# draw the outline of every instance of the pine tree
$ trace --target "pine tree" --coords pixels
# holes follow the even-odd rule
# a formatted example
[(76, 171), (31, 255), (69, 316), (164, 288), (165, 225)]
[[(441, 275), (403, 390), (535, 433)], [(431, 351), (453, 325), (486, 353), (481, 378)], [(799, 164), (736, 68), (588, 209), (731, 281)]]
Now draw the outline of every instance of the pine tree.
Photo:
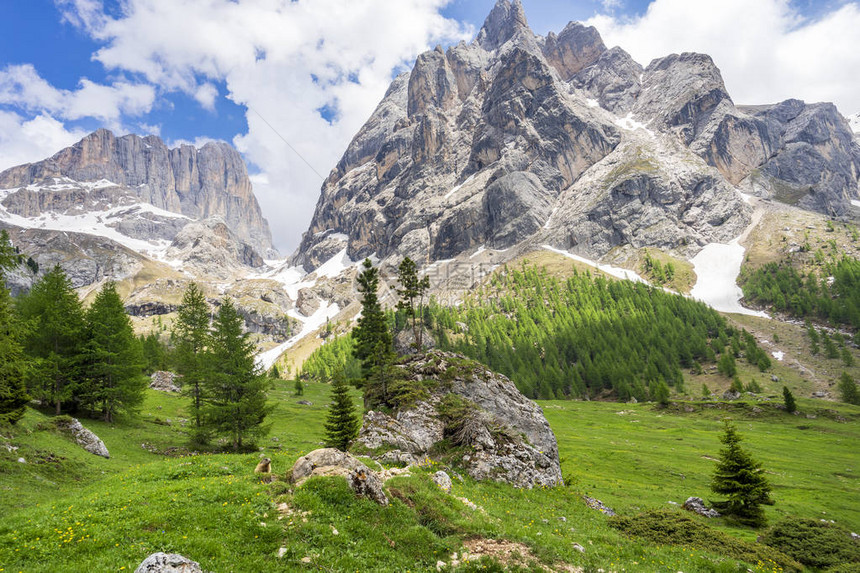
[(783, 386), (783, 396), (785, 408), (788, 413), (794, 413), (797, 408), (795, 399), (791, 391), (785, 386)]
[(662, 406), (666, 406), (669, 404), (670, 392), (669, 388), (665, 381), (661, 380), (661, 381), (657, 383), (652, 393), (652, 400), (658, 402)]
[(755, 527), (765, 526), (766, 518), (761, 505), (774, 503), (770, 497), (771, 487), (761, 467), (739, 444), (742, 439), (731, 422), (727, 420), (724, 423), (724, 433), (719, 439), (726, 447), (720, 450), (720, 458), (712, 479), (711, 488), (714, 493), (728, 497), (725, 501), (711, 503), (723, 514), (734, 517), (741, 523)]
[(399, 275), (398, 280), (401, 286), (397, 291), (400, 298), (396, 309), (404, 311), (407, 317), (411, 319), (413, 334), (413, 342), (416, 352), (421, 352), (423, 348), (424, 316), (424, 297), (430, 286), (429, 277), (419, 279), (416, 264), (408, 256), (402, 260), (398, 269)]
[(858, 391), (857, 385), (847, 372), (843, 372), (838, 383), (838, 387), (843, 402), (856, 405), (860, 405), (860, 391)]
[(103, 286), (86, 313), (86, 326), (87, 340), (83, 352), (83, 387), (80, 393), (82, 403), (98, 411), (106, 422), (112, 422), (119, 411), (134, 413), (142, 402), (147, 385), (143, 370), (143, 354), (139, 340), (135, 337), (130, 319), (125, 312), (124, 306), (113, 282), (108, 282)]
[(14, 424), (24, 415), (29, 398), (27, 394), (24, 379), (26, 366), (21, 339), (22, 327), (13, 311), (11, 298), (9, 292), (5, 287), (5, 271), (15, 266), (14, 252), (6, 230), (0, 231), (0, 425)]
[(205, 443), (205, 434), (199, 430), (202, 426), (201, 416), (204, 398), (203, 387), (207, 371), (205, 352), (209, 343), (210, 310), (203, 293), (195, 283), (191, 281), (184, 294), (173, 328), (172, 334), (175, 347), (175, 362), (177, 373), (182, 376), (183, 394), (191, 398), (192, 402), (191, 408), (194, 418), (197, 432), (193, 440)]
[(29, 391), (31, 395), (54, 405), (56, 414), (60, 414), (63, 402), (76, 399), (80, 378), (80, 364), (85, 328), (84, 313), (80, 299), (72, 287), (71, 282), (59, 265), (55, 267), (34, 284), (30, 292), (16, 301), (21, 318), (29, 326), (24, 343), (25, 353), (33, 359), (33, 367), (30, 371)]
[(332, 385), (332, 400), (325, 424), (325, 447), (332, 447), (345, 452), (352, 441), (357, 437), (361, 422), (355, 412), (355, 407), (349, 395), (349, 390), (342, 371), (338, 371), (335, 375)]
[(395, 356), (392, 347), (392, 336), (384, 313), (377, 294), (379, 286), (379, 272), (367, 258), (363, 264), (363, 270), (358, 277), (358, 290), (362, 297), (362, 314), (353, 333), (356, 340), (355, 355), (362, 363), (362, 385), (366, 407), (387, 404), (389, 387), (392, 378), (391, 365)]
[(230, 298), (223, 300), (214, 320), (210, 340), (210, 348), (205, 357), (210, 366), (206, 387), (206, 400), (204, 408), (204, 424), (227, 439), (232, 449), (238, 451), (249, 445), (247, 440), (261, 437), (268, 432), (270, 426), (264, 425), (265, 418), (273, 409), (267, 402), (267, 391), (271, 383), (256, 365), (254, 344), (250, 341), (248, 333), (243, 331), (244, 322)]

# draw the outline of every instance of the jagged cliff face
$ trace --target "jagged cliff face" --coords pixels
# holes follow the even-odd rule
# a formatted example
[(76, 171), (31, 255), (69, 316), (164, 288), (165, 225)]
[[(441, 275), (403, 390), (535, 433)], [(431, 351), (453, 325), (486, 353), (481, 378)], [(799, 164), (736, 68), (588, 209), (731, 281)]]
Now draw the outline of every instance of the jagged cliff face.
[(237, 237), (263, 255), (272, 248), (271, 233), (254, 195), (244, 162), (236, 150), (224, 142), (208, 143), (199, 149), (187, 144), (171, 150), (157, 137), (129, 135), (118, 138), (102, 128), (44, 161), (15, 167), (0, 173), (3, 209), (9, 214), (32, 219), (48, 214), (65, 215), (104, 211), (123, 205), (147, 204), (167, 213), (151, 212), (143, 220), (118, 222), (118, 230), (131, 237), (142, 239), (172, 239), (188, 220), (222, 219)]
[(324, 184), (313, 220), (293, 260), (311, 270), (345, 247), (354, 260), (374, 254), (380, 258), (408, 256), (422, 263), (450, 258), (483, 246), (498, 250), (546, 243), (597, 258), (622, 245), (657, 246), (690, 256), (706, 243), (734, 239), (749, 221), (749, 211), (737, 189), (785, 200), (834, 215), (843, 214), (857, 196), (860, 150), (845, 119), (829, 104), (808, 105), (794, 101), (758, 108), (740, 108), (733, 103), (711, 58), (700, 54), (669, 55), (642, 67), (620, 48), (607, 49), (596, 30), (572, 22), (559, 34), (541, 38), (530, 32), (520, 1), (499, 0), (474, 42), (422, 53), (411, 72), (395, 79), (384, 98)]

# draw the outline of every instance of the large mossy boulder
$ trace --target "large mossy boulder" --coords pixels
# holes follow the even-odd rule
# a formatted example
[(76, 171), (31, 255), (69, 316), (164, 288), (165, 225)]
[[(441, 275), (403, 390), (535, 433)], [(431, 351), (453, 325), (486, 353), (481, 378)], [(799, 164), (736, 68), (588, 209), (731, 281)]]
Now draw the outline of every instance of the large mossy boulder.
[(432, 351), (404, 358), (397, 365), (398, 386), (404, 397), (391, 412), (372, 411), (367, 414), (353, 450), (389, 463), (423, 463), (431, 459), (442, 460), (459, 467), (475, 479), (510, 483), (518, 487), (553, 486), (562, 484), (562, 480), (556, 439), (540, 408), (520, 393), (507, 377), (491, 371), (481, 364), (454, 353)]

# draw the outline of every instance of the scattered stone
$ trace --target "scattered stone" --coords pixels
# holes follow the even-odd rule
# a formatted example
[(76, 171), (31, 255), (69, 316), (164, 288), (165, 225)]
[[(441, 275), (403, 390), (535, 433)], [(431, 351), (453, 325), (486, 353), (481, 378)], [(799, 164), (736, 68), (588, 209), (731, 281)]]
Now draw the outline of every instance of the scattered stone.
[(198, 563), (178, 554), (168, 554), (161, 552), (150, 554), (137, 568), (134, 573), (204, 573)]
[(780, 380), (781, 379), (777, 376), (772, 374), (771, 377), (772, 382), (779, 382)]
[(728, 389), (723, 393), (722, 398), (724, 400), (732, 401), (740, 398), (742, 393)]
[(181, 392), (181, 388), (176, 384), (176, 380), (181, 377), (169, 371), (156, 371), (151, 376), (151, 381), (149, 387), (156, 390), (164, 392), (177, 393)]
[(565, 516), (560, 516), (559, 519), (561, 522), (565, 523), (567, 520)]
[(388, 500), (382, 489), (382, 482), (378, 476), (360, 461), (348, 454), (333, 448), (324, 448), (313, 451), (297, 460), (291, 471), (291, 479), (298, 487), (310, 476), (341, 476), (345, 478), (353, 491), (360, 497), (366, 497), (383, 506), (388, 505)]
[(297, 404), (309, 406), (312, 406), (313, 404), (313, 403), (307, 400), (301, 400), (297, 402)]
[(288, 551), (286, 547), (280, 547), (278, 551), (277, 556), (279, 558), (283, 558), (284, 556), (287, 552)]
[(436, 485), (441, 489), (447, 493), (450, 493), (452, 489), (452, 483), (451, 479), (447, 473), (440, 470), (435, 473), (431, 478)]
[(77, 419), (62, 417), (55, 420), (56, 428), (71, 434), (79, 445), (92, 454), (101, 456), (107, 458), (111, 458), (108, 450), (102, 440), (92, 432), (84, 427)]
[(24, 457), (19, 457), (17, 461), (20, 463), (24, 463), (25, 464), (27, 463)]
[(690, 497), (683, 503), (683, 508), (687, 510), (698, 514), (708, 518), (713, 518), (720, 517), (720, 515), (716, 510), (707, 508), (703, 500), (697, 497)]
[(613, 510), (604, 504), (600, 500), (584, 495), (583, 494), (583, 498), (588, 506), (593, 509), (597, 510), (609, 516), (615, 516), (616, 514)]
[(410, 467), (402, 468), (398, 468), (394, 467), (394, 468), (383, 469), (378, 472), (377, 475), (384, 483), (390, 479), (394, 477), (402, 476), (405, 477), (410, 477)]
[(478, 506), (471, 501), (467, 498), (463, 497), (458, 497), (455, 499), (457, 499), (463, 503), (467, 507), (473, 511), (479, 510)]
[(582, 553), (585, 553), (585, 549), (583, 546), (578, 543), (575, 543), (572, 545), (573, 549), (574, 549)]
[(823, 391), (816, 391), (811, 394), (812, 399), (813, 398), (817, 398), (821, 399), (829, 397), (829, 392)]
[(312, 559), (310, 558), (312, 557), (306, 556), (301, 559), (302, 564), (303, 563), (311, 563)]

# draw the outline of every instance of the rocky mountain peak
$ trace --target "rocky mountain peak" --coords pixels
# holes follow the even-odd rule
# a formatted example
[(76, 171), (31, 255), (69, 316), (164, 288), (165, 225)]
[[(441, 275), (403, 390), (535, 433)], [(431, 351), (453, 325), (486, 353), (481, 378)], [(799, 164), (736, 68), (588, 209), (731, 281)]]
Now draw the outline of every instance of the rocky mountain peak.
[(496, 4), (486, 19), (476, 39), (477, 44), (488, 51), (496, 50), (519, 33), (525, 31), (530, 31), (524, 9), (520, 0), (498, 0)]
[(423, 265), (491, 250), (506, 258), (544, 244), (598, 259), (620, 249), (654, 246), (688, 258), (710, 242), (727, 242), (737, 237), (749, 221), (750, 210), (737, 189), (839, 216), (856, 200), (860, 150), (846, 122), (832, 106), (791, 101), (774, 106), (736, 107), (711, 56), (697, 53), (670, 54), (643, 67), (621, 48), (607, 49), (596, 29), (572, 21), (560, 33), (541, 38), (531, 32), (519, 0), (498, 0), (475, 41), (419, 55), (410, 74), (396, 78), (382, 102), (351, 143), (334, 173), (325, 181), (313, 220), (293, 260), (310, 271), (344, 249), (354, 261), (372, 255), (394, 264), (406, 255)]
[(0, 189), (8, 190), (1, 203), (9, 213), (34, 218), (45, 212), (62, 213), (104, 210), (121, 204), (144, 203), (165, 211), (194, 219), (221, 217), (239, 238), (263, 254), (272, 249), (271, 232), (258, 204), (242, 156), (226, 142), (209, 142), (199, 149), (191, 145), (184, 145), (171, 149), (157, 136), (140, 137), (132, 134), (118, 137), (108, 130), (100, 128), (73, 145), (42, 161), (15, 167), (0, 173)]

